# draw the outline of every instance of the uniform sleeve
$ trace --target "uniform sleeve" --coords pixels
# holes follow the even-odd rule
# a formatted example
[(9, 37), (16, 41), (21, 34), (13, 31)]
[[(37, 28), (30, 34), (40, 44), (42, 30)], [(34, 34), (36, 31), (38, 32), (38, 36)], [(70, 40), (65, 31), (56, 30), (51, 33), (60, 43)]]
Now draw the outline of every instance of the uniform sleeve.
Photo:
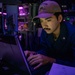
[(48, 45), (47, 47), (46, 41), (47, 43), (46, 38), (46, 32), (43, 30), (41, 34), (40, 41), (40, 48), (37, 52), (37, 53), (45, 55), (47, 55)]

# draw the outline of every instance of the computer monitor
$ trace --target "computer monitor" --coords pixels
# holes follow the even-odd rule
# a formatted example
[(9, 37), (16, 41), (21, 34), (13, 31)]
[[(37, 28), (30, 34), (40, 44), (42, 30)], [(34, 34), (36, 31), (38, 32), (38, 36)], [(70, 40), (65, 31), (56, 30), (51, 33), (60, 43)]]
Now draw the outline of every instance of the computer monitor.
[(31, 70), (31, 68), (30, 68), (25, 56), (23, 51), (21, 47), (18, 39), (17, 36), (4, 35), (0, 35), (0, 59), (4, 59), (5, 61), (9, 63), (13, 66), (15, 66), (21, 70), (28, 73), (28, 74), (25, 75), (32, 75)]

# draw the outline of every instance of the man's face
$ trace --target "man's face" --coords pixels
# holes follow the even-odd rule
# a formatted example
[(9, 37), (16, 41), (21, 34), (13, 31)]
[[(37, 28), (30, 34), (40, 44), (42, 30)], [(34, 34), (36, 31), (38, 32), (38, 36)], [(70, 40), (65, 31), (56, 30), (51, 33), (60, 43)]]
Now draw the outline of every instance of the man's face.
[(60, 25), (60, 23), (57, 19), (56, 16), (52, 15), (54, 16), (52, 16), (48, 18), (40, 18), (40, 20), (42, 27), (48, 34), (56, 32)]

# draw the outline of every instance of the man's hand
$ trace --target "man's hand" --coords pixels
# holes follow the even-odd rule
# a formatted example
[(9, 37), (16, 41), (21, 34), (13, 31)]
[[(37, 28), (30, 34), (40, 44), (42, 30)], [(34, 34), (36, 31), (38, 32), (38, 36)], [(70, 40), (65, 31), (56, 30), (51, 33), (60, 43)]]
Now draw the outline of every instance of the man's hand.
[(30, 55), (27, 60), (28, 60), (30, 65), (38, 65), (33, 68), (36, 69), (43, 65), (47, 64), (48, 63), (52, 63), (56, 61), (55, 59), (45, 56), (40, 54), (35, 54), (37, 55)]
[(27, 50), (25, 51), (24, 52), (26, 57), (30, 57), (28, 56), (33, 55), (37, 53), (33, 51), (29, 51)]

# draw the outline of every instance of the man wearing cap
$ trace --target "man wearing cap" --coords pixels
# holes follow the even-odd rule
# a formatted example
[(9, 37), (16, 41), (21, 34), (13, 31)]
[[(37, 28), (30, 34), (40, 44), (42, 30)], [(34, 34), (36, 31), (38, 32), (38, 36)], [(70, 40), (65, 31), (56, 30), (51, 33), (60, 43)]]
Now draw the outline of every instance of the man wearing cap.
[[(75, 28), (73, 26), (66, 22), (63, 22), (63, 17), (61, 13), (62, 13), (61, 9), (57, 2), (53, 1), (45, 1), (39, 6), (38, 15), (34, 18), (39, 18), (43, 29), (41, 34), (40, 41), (40, 50), (36, 51), (38, 52), (30, 51), (25, 51), (25, 55), (28, 56), (29, 56), (27, 60), (28, 60), (30, 65), (34, 66), (34, 70), (35, 69), (37, 70), (41, 68), (41, 69), (42, 70), (36, 71), (39, 73), (37, 74), (36, 75), (40, 74), (38, 75), (44, 75), (45, 73), (45, 71), (49, 70), (51, 66), (49, 66), (53, 63), (55, 63), (71, 66), (75, 66)], [(42, 67), (44, 68), (42, 69), (41, 66)], [(44, 67), (45, 65), (45, 69)]]

